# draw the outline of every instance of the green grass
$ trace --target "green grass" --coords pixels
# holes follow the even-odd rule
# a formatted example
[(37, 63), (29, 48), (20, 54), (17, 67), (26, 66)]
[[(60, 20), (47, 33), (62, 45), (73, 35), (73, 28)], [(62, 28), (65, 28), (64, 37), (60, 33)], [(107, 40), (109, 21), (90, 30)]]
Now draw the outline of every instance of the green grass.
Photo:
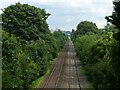
[(86, 86), (92, 89), (93, 87), (92, 82), (90, 82), (87, 78), (85, 69), (81, 66), (80, 69), (80, 73), (81, 75), (86, 76)]
[(85, 71), (86, 72), (82, 66), (80, 68), (80, 73), (83, 75), (85, 75)]
[(50, 69), (48, 69), (44, 76), (39, 77), (39, 78), (32, 82), (32, 85), (31, 83), (30, 88), (40, 88), (40, 86), (42, 83), (42, 82), (46, 76), (50, 73)]

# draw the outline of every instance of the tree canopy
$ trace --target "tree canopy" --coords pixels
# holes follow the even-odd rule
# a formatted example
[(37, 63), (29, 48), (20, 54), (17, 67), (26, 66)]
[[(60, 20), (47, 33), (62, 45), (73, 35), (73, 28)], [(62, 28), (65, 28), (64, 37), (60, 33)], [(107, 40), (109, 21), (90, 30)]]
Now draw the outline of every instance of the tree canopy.
[(38, 8), (33, 6), (27, 5), (29, 4), (23, 4), (17, 3), (14, 5), (12, 5), (8, 7), (3, 10), (2, 18), (3, 22), (3, 29), (8, 32), (17, 36), (17, 37), (21, 37), (20, 38), (28, 41), (30, 40), (34, 40), (32, 39), (37, 40), (39, 38), (39, 34), (42, 33), (50, 33), (48, 24), (47, 24), (46, 20), (50, 14), (48, 13), (46, 13), (45, 9)]
[(62, 37), (62, 40), (57, 39), (50, 31), (49, 29), (49, 25), (47, 24), (46, 20), (50, 14), (45, 11), (45, 9), (38, 8), (34, 6), (31, 6), (27, 4), (16, 3), (15, 5), (8, 6), (8, 7), (4, 9), (2, 14), (3, 26), (2, 31), (0, 28), (0, 32), (4, 33), (2, 35), (3, 39), (2, 40), (2, 65), (3, 63), (2, 70), (2, 87), (5, 88), (31, 88), (31, 83), (45, 74), (50, 67), (51, 66), (51, 62), (57, 55), (60, 50), (64, 45), (67, 39), (63, 39), (68, 37), (61, 33), (56, 37), (58, 37), (61, 39)]
[(118, 30), (118, 34), (117, 32), (114, 36), (116, 40), (120, 41), (120, 1), (117, 2), (113, 1), (114, 6), (114, 10), (111, 16), (104, 17), (106, 18), (108, 22), (110, 22), (114, 25), (115, 25)]
[(88, 32), (94, 32), (95, 33), (97, 29), (98, 31), (98, 29), (95, 23), (87, 21), (84, 21), (80, 22), (77, 26), (77, 32), (82, 35), (83, 34), (87, 33)]

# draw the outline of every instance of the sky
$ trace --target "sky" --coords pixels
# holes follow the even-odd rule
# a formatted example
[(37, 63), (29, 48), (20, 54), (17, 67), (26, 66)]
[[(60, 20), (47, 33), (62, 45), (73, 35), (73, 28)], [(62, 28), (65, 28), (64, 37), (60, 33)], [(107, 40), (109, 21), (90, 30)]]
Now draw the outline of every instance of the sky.
[[(3, 9), (8, 6), (12, 4), (14, 4), (18, 2), (27, 4), (35, 6), (40, 8), (44, 8), (47, 12), (51, 14), (48, 18), (47, 21), (48, 25), (49, 23), (49, 28), (53, 31), (57, 29), (57, 28), (62, 30), (65, 31), (72, 31), (70, 30), (75, 29), (75, 31), (77, 26), (81, 21), (85, 21), (85, 20), (93, 22), (99, 27), (97, 28), (102, 28), (106, 25), (107, 21), (105, 20), (105, 16), (108, 16), (112, 14), (113, 8), (112, 0), (2, 0), (0, 4), (0, 9)], [(0, 13), (2, 13), (2, 10), (0, 10)]]

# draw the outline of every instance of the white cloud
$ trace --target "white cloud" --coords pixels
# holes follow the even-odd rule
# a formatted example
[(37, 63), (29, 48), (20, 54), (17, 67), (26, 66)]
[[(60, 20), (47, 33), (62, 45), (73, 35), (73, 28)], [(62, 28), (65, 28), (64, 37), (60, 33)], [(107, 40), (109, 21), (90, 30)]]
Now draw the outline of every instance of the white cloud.
[[(112, 0), (86, 0), (88, 1), (84, 0), (3, 0), (0, 4), (0, 8), (4, 8), (8, 6), (9, 5), (16, 3), (16, 2), (27, 3), (31, 5), (33, 5), (41, 8), (45, 8), (46, 10), (47, 11), (51, 13), (51, 16), (47, 19), (48, 23), (52, 29), (59, 28), (67, 30), (71, 30), (71, 29), (76, 27), (76, 26), (80, 21), (87, 20), (95, 22), (98, 26), (98, 27), (102, 27), (106, 24), (106, 20), (103, 18), (107, 15), (111, 15), (113, 6), (112, 4)], [(1, 14), (1, 10), (0, 12)]]
[(70, 17), (68, 17), (66, 21), (67, 24), (68, 22), (68, 24), (73, 22), (74, 21), (74, 17), (72, 16)]
[(119, 2), (120, 0), (114, 0), (115, 2)]

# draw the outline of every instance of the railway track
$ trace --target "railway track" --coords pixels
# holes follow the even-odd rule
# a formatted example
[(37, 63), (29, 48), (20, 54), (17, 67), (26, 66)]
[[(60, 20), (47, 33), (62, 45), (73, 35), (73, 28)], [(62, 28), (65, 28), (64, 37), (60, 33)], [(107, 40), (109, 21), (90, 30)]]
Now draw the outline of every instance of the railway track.
[(73, 46), (71, 40), (68, 40), (65, 46), (59, 54), (57, 58), (56, 58), (54, 63), (53, 66), (52, 70), (49, 76), (47, 76), (42, 85), (41, 88), (51, 88), (55, 90), (59, 88), (71, 89), (70, 90), (77, 88), (75, 89), (80, 90), (81, 90), (79, 76), (78, 64), (77, 64), (78, 62), (76, 58), (75, 51)]

